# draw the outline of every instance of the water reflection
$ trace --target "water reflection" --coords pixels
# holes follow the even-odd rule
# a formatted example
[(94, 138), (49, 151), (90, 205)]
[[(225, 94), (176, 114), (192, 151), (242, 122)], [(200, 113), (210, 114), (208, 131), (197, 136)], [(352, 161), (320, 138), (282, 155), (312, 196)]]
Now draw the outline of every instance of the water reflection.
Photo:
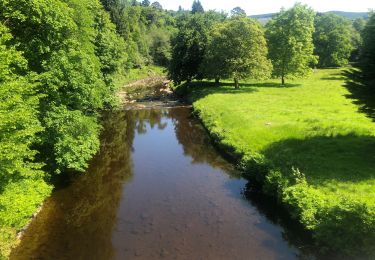
[(285, 241), (283, 228), (269, 220), (254, 206), (247, 201), (242, 193), (246, 185), (246, 181), (237, 177), (235, 169), (214, 150), (205, 131), (198, 122), (191, 117), (191, 110), (187, 108), (176, 108), (157, 110), (139, 110), (111, 113), (105, 116), (103, 137), (101, 150), (92, 163), (87, 173), (75, 179), (69, 187), (58, 191), (48, 201), (40, 214), (27, 231), (21, 244), (12, 254), (12, 259), (157, 259), (161, 258), (174, 259), (293, 259), (300, 252)]
[(112, 259), (114, 254), (111, 239), (112, 232), (116, 218), (116, 211), (122, 196), (122, 184), (131, 180), (133, 175), (131, 159), (132, 142), (134, 138), (135, 121), (127, 114), (118, 112), (110, 115), (105, 119), (101, 150), (92, 163), (87, 173), (80, 176), (67, 188), (55, 192), (52, 197), (46, 202), (42, 211), (26, 232), (19, 247), (12, 252), (11, 258), (17, 259)]

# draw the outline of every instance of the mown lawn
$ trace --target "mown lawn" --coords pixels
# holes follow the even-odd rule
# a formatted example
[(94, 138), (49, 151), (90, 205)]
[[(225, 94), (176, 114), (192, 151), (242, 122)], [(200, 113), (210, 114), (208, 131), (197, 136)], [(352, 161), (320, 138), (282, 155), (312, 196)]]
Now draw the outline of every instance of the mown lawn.
[(308, 229), (312, 230), (318, 243), (331, 249), (340, 251), (348, 254), (375, 255), (375, 125), (370, 114), (362, 113), (357, 101), (344, 86), (346, 82), (341, 70), (336, 69), (318, 70), (309, 79), (290, 81), (286, 87), (281, 87), (278, 80), (263, 82), (247, 82), (237, 91), (230, 83), (224, 83), (220, 88), (209, 86), (212, 84), (195, 82), (187, 88), (195, 109), (207, 128), (223, 147), (239, 160), (244, 167), (247, 177), (258, 180), (264, 192), (276, 197), (289, 208), (292, 216), (296, 218)]

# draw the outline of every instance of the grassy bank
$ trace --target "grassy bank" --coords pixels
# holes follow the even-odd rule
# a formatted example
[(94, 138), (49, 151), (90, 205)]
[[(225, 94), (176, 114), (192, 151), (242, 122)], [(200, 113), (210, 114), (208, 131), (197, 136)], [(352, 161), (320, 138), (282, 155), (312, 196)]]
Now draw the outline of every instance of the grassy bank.
[(12, 248), (19, 242), (17, 238), (17, 233), (29, 223), (33, 215), (38, 209), (51, 191), (51, 186), (44, 182), (43, 179), (33, 178), (24, 179), (10, 183), (4, 186), (1, 193), (0, 198), (0, 259), (6, 259)]
[(128, 84), (138, 80), (147, 78), (152, 77), (165, 76), (165, 68), (158, 66), (151, 65), (149, 66), (144, 66), (140, 68), (136, 68), (128, 70), (123, 73), (117, 77), (115, 84), (120, 88)]
[(350, 93), (345, 87), (345, 78), (341, 76), (341, 70), (330, 69), (318, 71), (308, 79), (290, 82), (286, 87), (281, 87), (278, 81), (256, 82), (246, 82), (238, 91), (229, 83), (224, 83), (220, 88), (214, 87), (210, 83), (196, 82), (187, 87), (181, 86), (179, 91), (185, 91), (192, 102), (196, 111), (209, 131), (222, 147), (239, 161), (247, 177), (258, 182), (263, 192), (278, 198), (289, 210), (292, 216), (300, 221), (305, 227), (313, 232), (316, 241), (327, 248), (340, 251), (348, 254), (375, 255), (375, 123), (370, 119), (370, 115), (362, 112), (355, 99), (350, 98)]

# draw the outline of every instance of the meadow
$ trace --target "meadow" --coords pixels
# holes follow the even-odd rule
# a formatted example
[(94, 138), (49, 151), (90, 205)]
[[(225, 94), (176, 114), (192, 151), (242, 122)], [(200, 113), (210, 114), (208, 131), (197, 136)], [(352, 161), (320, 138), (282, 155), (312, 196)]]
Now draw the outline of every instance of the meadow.
[(255, 188), (279, 200), (306, 229), (311, 231), (320, 247), (353, 255), (374, 255), (375, 249), (375, 126), (371, 109), (365, 109), (364, 102), (345, 87), (348, 83), (342, 69), (316, 70), (310, 78), (291, 81), (285, 86), (281, 86), (277, 80), (262, 82), (249, 81), (242, 83), (240, 89), (234, 89), (233, 84), (228, 81), (222, 83), (220, 88), (209, 82), (194, 82), (189, 85), (180, 86), (177, 91), (186, 95), (193, 104), (195, 111), (220, 147), (239, 163), (246, 177), (256, 183)]

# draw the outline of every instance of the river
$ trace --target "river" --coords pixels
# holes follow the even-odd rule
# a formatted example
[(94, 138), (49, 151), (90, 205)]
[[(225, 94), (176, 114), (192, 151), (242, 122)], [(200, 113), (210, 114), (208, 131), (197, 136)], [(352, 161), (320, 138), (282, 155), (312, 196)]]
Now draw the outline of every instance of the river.
[(246, 195), (247, 181), (239, 177), (239, 173), (213, 147), (207, 134), (201, 125), (191, 114), (191, 108), (179, 107), (109, 112), (105, 115), (101, 150), (93, 160), (87, 172), (78, 176), (65, 188), (57, 190), (46, 202), (41, 212), (32, 222), (23, 236), (20, 246), (12, 252), (11, 259), (160, 259), (295, 259), (304, 255), (293, 238), (293, 234), (281, 225), (274, 208), (265, 201), (250, 199)]

